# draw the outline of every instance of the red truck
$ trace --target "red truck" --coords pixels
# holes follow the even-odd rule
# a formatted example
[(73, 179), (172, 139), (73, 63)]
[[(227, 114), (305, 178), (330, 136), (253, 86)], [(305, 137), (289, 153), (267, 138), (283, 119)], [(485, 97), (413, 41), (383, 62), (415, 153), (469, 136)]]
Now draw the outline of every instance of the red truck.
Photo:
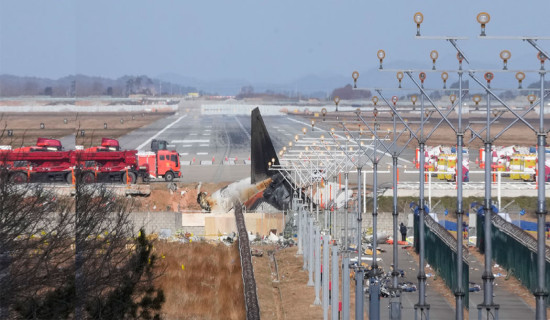
[[(35, 146), (25, 147), (12, 150), (0, 150), (0, 164), (7, 166), (9, 170), (9, 180), (16, 183), (33, 182), (65, 182), (74, 183), (74, 169), (79, 168), (83, 171), (83, 183), (108, 182), (136, 183), (139, 177), (146, 182), (152, 177), (157, 177), (161, 174), (167, 181), (171, 181), (175, 177), (181, 176), (179, 156), (175, 151), (164, 150), (162, 158), (167, 160), (157, 161), (154, 168), (150, 167), (152, 163), (142, 160), (135, 150), (121, 150), (118, 141), (114, 139), (103, 138), (101, 146), (93, 147), (83, 150), (64, 151), (59, 140), (53, 139), (39, 138)], [(157, 166), (163, 166), (160, 170)]]
[(181, 177), (181, 168), (179, 154), (174, 150), (168, 150), (166, 141), (162, 140), (157, 140), (153, 139), (151, 143), (151, 152), (138, 153), (138, 166), (147, 166), (149, 169), (149, 173), (151, 177), (164, 177), (165, 180), (169, 182), (176, 178)]

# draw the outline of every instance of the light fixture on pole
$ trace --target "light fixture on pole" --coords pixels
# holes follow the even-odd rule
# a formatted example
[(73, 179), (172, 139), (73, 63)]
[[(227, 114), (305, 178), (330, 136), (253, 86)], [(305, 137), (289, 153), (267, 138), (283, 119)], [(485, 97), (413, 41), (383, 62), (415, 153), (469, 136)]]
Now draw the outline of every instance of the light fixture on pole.
[[(327, 109), (326, 108), (322, 108), (321, 110), (322, 118), (323, 116), (323, 121), (325, 121), (325, 117), (327, 113)], [(312, 125), (313, 127), (313, 122)]]
[(511, 58), (511, 52), (508, 50), (502, 50), (500, 53), (500, 57), (503, 61), (503, 70), (508, 70), (507, 65), (508, 60)]
[(441, 77), (443, 81), (443, 89), (446, 89), (446, 84), (448, 77), (448, 73), (446, 72), (442, 72)]
[(391, 100), (395, 108), (397, 101), (398, 103), (398, 97), (396, 96), (392, 96)]
[(399, 71), (400, 72), (397, 72), (396, 76), (399, 82), (399, 88), (403, 88), (402, 87), (401, 85), (402, 81), (404, 75), (403, 72)]
[(464, 59), (464, 57), (459, 51), (456, 56), (459, 62), (459, 70), (462, 70), (462, 63)]
[(438, 58), (438, 52), (436, 50), (432, 50), (430, 53), (430, 58), (431, 58), (433, 63), (432, 70), (436, 70), (436, 66), (435, 65), (436, 61)]
[(336, 106), (336, 112), (338, 112), (338, 106), (340, 101), (341, 101), (339, 96), (335, 96), (333, 99), (334, 102)]
[(379, 100), (380, 99), (376, 96), (373, 96), (371, 99), (372, 103), (373, 101), (374, 106), (376, 106)]
[(455, 94), (451, 94), (449, 97), (450, 100), (453, 105), (456, 100), (456, 96)]
[(415, 103), (416, 103), (418, 98), (417, 97), (416, 95), (412, 95), (410, 98), (411, 101), (413, 105), (413, 112), (415, 109)]
[(385, 51), (381, 49), (382, 50), (378, 50), (377, 55), (377, 56), (379, 59), (380, 64), (379, 69), (383, 69), (383, 64), (382, 66), (383, 60), (385, 57)]
[(540, 51), (538, 54), (537, 52), (537, 57), (539, 60), (541, 64), (541, 66), (540, 70), (545, 70), (544, 65), (544, 61), (545, 63), (546, 58), (543, 54), (542, 55)]
[(425, 72), (420, 72), (419, 75), (419, 80), (420, 78), (422, 88), (423, 88), (424, 82), (426, 78), (427, 77)]
[(473, 96), (472, 99), (474, 101), (476, 108), (475, 106), (475, 110), (479, 110), (479, 102), (481, 102), (481, 98), (482, 99), (480, 95), (477, 94)]
[(311, 123), (312, 131), (314, 131), (315, 121), (316, 120), (311, 120)]
[(480, 36), (486, 36), (485, 29), (487, 22), (488, 24), (490, 20), (490, 16), (489, 14), (485, 12), (482, 12), (478, 14), (476, 18), (478, 22), (481, 26), (481, 31)]
[(456, 96), (455, 94), (451, 94), (449, 97), (449, 98), (451, 102), (451, 104), (452, 104), (451, 107), (453, 106), (456, 100)]
[(359, 77), (359, 75), (358, 71), (355, 71), (352, 73), (352, 77), (354, 81), (354, 88), (357, 88), (357, 85), (356, 84)]
[(489, 89), (490, 87), (490, 83), (494, 78), (494, 74), (491, 72), (487, 72), (484, 74), (484, 78), (487, 82), (487, 85)]
[(420, 12), (416, 12), (414, 15), (414, 22), (416, 23), (417, 27), (417, 31), (416, 36), (420, 36), (420, 26), (423, 21), (423, 14)]
[(520, 71), (516, 73), (515, 77), (518, 81), (518, 89), (522, 89), (522, 82), (525, 78), (525, 73)]

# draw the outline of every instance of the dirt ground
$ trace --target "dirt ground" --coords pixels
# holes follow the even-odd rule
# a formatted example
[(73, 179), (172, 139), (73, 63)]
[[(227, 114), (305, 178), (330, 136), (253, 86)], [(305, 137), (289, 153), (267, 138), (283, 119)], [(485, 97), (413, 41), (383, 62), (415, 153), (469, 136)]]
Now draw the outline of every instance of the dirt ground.
[(198, 243), (185, 243), (158, 241), (155, 245), (155, 254), (159, 257), (160, 267), (165, 273), (156, 280), (158, 285), (164, 290), (166, 301), (163, 307), (163, 318), (168, 320), (175, 319), (233, 319), (237, 320), (245, 319), (244, 295), (239, 252), (237, 244), (229, 246), (222, 244)]
[[(150, 184), (151, 188), (151, 192), (150, 196), (136, 199), (136, 211), (147, 211), (156, 212), (165, 211), (192, 212), (202, 211), (197, 201), (199, 183), (182, 183), (176, 182), (177, 190), (173, 191), (168, 188), (169, 184), (164, 182), (153, 182)], [(200, 183), (200, 192), (205, 192), (209, 195), (213, 194), (216, 191), (230, 184), (232, 182), (222, 182), (218, 183)]]
[[(38, 137), (60, 138), (65, 136), (78, 134), (75, 144), (87, 146), (99, 145), (102, 137), (106, 137), (117, 138), (126, 134), (129, 132), (165, 117), (171, 114), (166, 112), (155, 112), (157, 113), (145, 112), (134, 113), (126, 112), (123, 113), (117, 112), (111, 113), (72, 113), (68, 114), (58, 113), (4, 113), (0, 114), (0, 145), (10, 145), (15, 148), (16, 147), (34, 145)], [(8, 136), (8, 130), (13, 130), (13, 136)], [(81, 137), (81, 130), (85, 130), (85, 136)], [(41, 122), (45, 127), (41, 130)], [(104, 129), (104, 124), (107, 124), (107, 129)]]
[[(252, 257), (257, 287), (257, 291), (262, 319), (323, 319), (322, 307), (313, 305), (315, 297), (314, 288), (306, 286), (308, 280), (308, 276), (307, 272), (302, 270), (303, 263), (300, 257), (296, 256), (297, 247), (287, 248), (278, 251), (274, 246), (259, 245), (252, 247), (263, 251), (263, 257)], [(277, 262), (279, 274), (279, 285), (274, 285), (273, 281), (276, 276), (272, 274), (272, 270), (267, 252), (269, 250), (276, 250), (275, 257)]]
[[(262, 319), (323, 319), (323, 313), (322, 306), (313, 304), (315, 297), (314, 287), (307, 287), (308, 277), (308, 273), (302, 269), (303, 263), (301, 256), (296, 255), (297, 251), (297, 247), (291, 247), (278, 250), (273, 246), (260, 245), (252, 247), (264, 251), (263, 257), (253, 257), (253, 262)], [(272, 267), (267, 252), (269, 250), (275, 250), (275, 258), (277, 262), (279, 274), (279, 282), (275, 287), (273, 283), (275, 276), (272, 272)], [(350, 319), (355, 318), (355, 306), (354, 281), (351, 281), (350, 306)], [(341, 279), (341, 272), (338, 278)]]

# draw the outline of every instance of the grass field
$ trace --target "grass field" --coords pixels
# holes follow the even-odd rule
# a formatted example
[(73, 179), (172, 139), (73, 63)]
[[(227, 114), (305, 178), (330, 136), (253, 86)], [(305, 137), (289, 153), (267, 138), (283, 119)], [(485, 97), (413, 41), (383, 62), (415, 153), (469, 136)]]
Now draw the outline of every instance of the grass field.
[(246, 319), (242, 275), (238, 246), (236, 243), (230, 246), (222, 244), (198, 243), (186, 243), (158, 241), (155, 246), (155, 252), (159, 257), (160, 265), (165, 271), (163, 275), (157, 279), (157, 283), (164, 291), (167, 301), (163, 307), (163, 319)]

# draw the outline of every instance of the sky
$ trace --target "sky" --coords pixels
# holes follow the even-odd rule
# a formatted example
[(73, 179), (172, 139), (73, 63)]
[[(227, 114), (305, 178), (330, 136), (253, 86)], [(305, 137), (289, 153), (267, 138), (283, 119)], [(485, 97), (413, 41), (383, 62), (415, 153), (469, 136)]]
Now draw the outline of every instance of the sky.
[[(414, 39), (416, 28), (412, 15), (419, 10), (423, 13), (422, 35), (466, 36), (470, 39), (459, 41), (474, 65), (500, 65), (499, 52), (508, 48), (512, 53), (510, 68), (538, 68), (535, 52), (528, 44), (517, 40), (478, 40), (480, 27), (475, 18), (480, 11), (491, 13), (491, 20), (487, 26), (487, 35), (511, 35), (550, 36), (550, 25), (547, 16), (550, 11), (550, 0), (521, 1), (515, 0), (484, 1), (414, 0), (233, 0), (116, 0), (75, 1), (71, 0), (0, 0), (0, 74), (57, 78), (76, 73), (113, 78), (125, 75), (156, 75), (170, 73), (203, 80), (244, 79), (253, 82), (282, 83), (310, 75), (333, 76), (350, 76), (353, 70), (359, 70), (363, 77), (377, 77), (376, 73), (364, 74), (378, 67), (376, 53), (380, 48), (386, 51), (385, 65), (394, 67), (431, 66), (429, 52), (435, 49), (439, 51), (438, 66), (456, 67), (455, 51), (446, 41)], [(550, 41), (539, 41), (549, 51)]]

